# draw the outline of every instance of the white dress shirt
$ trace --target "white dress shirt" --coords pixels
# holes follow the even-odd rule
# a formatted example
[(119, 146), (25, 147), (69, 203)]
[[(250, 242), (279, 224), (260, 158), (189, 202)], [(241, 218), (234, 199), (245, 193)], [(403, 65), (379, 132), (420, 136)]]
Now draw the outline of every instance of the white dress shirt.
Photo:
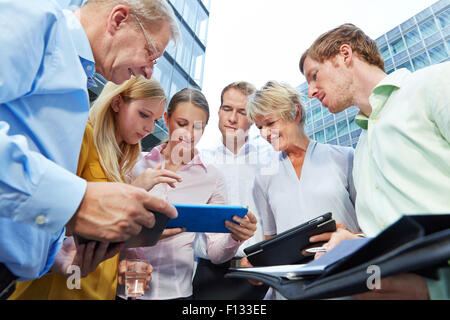
[[(265, 239), (261, 223), (261, 218), (255, 205), (252, 192), (255, 176), (259, 174), (265, 174), (275, 172), (277, 168), (273, 168), (273, 163), (277, 164), (278, 160), (274, 151), (270, 144), (269, 144), (259, 136), (256, 137), (248, 140), (240, 149), (236, 155), (226, 148), (223, 144), (213, 149), (202, 150), (202, 159), (207, 163), (213, 164), (224, 175), (225, 179), (228, 198), (227, 204), (247, 207), (257, 218), (257, 229), (253, 237), (244, 242), (239, 248), (236, 257), (245, 257), (243, 249)], [(206, 252), (206, 243), (204, 235), (198, 234), (194, 247), (196, 256), (202, 258), (210, 260)]]

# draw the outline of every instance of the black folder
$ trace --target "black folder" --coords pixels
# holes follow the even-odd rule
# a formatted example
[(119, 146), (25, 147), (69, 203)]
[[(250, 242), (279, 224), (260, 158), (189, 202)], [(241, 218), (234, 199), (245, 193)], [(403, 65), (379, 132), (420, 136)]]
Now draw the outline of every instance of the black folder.
[(301, 251), (311, 245), (308, 239), (312, 236), (326, 232), (332, 232), (336, 230), (336, 224), (332, 217), (332, 213), (330, 212), (325, 214), (270, 238), (243, 249), (248, 259), (253, 266), (263, 266), (278, 265), (298, 263), (308, 260), (312, 260), (313, 255), (309, 254), (305, 255)]
[(414, 273), (437, 280), (437, 269), (443, 267), (449, 267), (450, 253), (450, 214), (430, 214), (428, 215), (408, 215), (404, 216), (368, 242), (353, 253), (348, 255), (329, 267), (318, 276), (306, 276), (295, 279), (254, 272), (248, 272), (238, 271), (227, 274), (225, 278), (245, 278), (260, 281), (274, 288), (288, 299), (326, 299), (347, 296), (362, 293), (368, 291), (367, 281), (370, 275), (368, 268), (373, 265), (379, 266), (381, 278), (404, 273)]

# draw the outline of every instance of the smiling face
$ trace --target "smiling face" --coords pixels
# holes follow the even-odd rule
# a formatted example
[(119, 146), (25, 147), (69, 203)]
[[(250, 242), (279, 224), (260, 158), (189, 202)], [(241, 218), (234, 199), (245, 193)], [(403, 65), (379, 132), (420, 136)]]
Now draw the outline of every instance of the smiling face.
[(240, 135), (244, 135), (246, 136), (251, 125), (247, 117), (246, 111), (248, 99), (246, 95), (239, 90), (232, 88), (224, 92), (223, 101), (218, 113), (219, 115), (219, 129), (225, 142), (228, 138), (236, 138)]
[[(156, 58), (159, 58), (163, 53), (172, 36), (170, 25), (167, 20), (158, 20), (158, 28), (150, 28), (144, 24), (140, 25), (137, 19), (143, 22), (142, 19), (136, 18), (126, 6), (119, 5), (113, 9), (108, 22), (107, 36), (108, 44), (103, 57), (97, 60), (99, 72), (107, 79), (117, 84), (119, 84), (129, 79), (133, 75), (141, 75), (148, 79), (151, 78)], [(146, 32), (151, 42), (146, 37)], [(152, 45), (157, 49), (156, 53)]]
[(352, 77), (343, 66), (339, 55), (332, 59), (326, 60), (322, 63), (312, 59), (308, 56), (304, 62), (304, 72), (309, 86), (308, 93), (309, 98), (318, 98), (324, 107), (328, 108), (331, 113), (338, 113), (353, 105), (354, 93)]
[(115, 112), (115, 122), (117, 130), (116, 133), (118, 143), (124, 142), (131, 145), (135, 145), (145, 137), (153, 132), (156, 121), (162, 117), (165, 105), (165, 99), (157, 98), (138, 99), (127, 102), (124, 102), (122, 98), (118, 96), (112, 101), (112, 107)]
[(257, 115), (255, 118), (255, 123), (256, 127), (260, 130), (261, 136), (271, 144), (275, 151), (284, 151), (290, 147), (292, 143), (294, 137), (298, 135), (298, 120), (291, 120), (283, 119), (279, 114), (273, 113), (268, 115)]
[(191, 155), (194, 151), (195, 146), (199, 141), (204, 131), (208, 118), (206, 111), (190, 102), (181, 102), (176, 105), (170, 117), (165, 112), (165, 118), (166, 124), (169, 130), (169, 141), (171, 150), (175, 150), (177, 151), (173, 154), (180, 155), (186, 154)]

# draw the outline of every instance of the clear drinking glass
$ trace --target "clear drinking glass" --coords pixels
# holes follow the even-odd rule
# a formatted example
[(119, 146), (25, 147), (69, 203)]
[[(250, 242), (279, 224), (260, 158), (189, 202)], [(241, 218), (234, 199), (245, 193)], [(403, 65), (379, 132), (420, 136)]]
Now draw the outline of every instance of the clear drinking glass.
[(148, 274), (148, 263), (141, 259), (126, 259), (125, 286), (125, 293), (127, 297), (140, 297), (144, 295), (145, 282)]

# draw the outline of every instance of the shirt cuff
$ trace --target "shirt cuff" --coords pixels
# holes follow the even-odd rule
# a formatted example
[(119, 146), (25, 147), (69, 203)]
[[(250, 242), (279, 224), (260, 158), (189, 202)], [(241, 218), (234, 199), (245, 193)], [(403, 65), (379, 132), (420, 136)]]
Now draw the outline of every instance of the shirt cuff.
[(42, 230), (53, 234), (61, 232), (61, 231), (77, 210), (86, 192), (87, 182), (77, 176), (54, 163), (51, 163), (36, 188), (32, 195), (15, 209), (14, 221), (28, 224)]

